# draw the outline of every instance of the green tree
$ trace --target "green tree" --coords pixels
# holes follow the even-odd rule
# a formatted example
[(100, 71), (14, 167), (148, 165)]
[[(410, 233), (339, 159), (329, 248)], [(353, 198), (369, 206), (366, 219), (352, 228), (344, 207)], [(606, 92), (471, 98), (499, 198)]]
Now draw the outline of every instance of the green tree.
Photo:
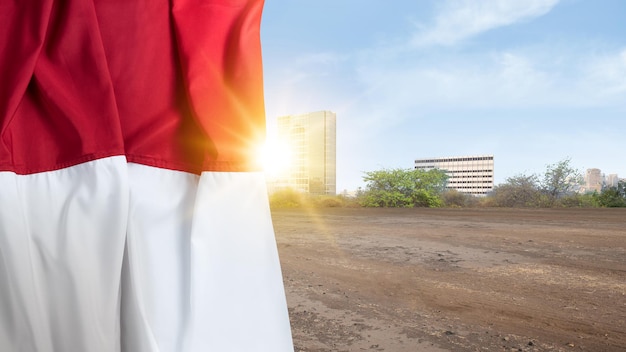
[(601, 193), (595, 195), (598, 203), (601, 207), (626, 207), (626, 182), (620, 181), (617, 187), (611, 187), (603, 189)]
[(506, 182), (495, 187), (492, 196), (494, 199), (494, 205), (500, 207), (534, 207), (538, 206), (541, 197), (541, 193), (538, 178), (536, 175), (530, 175), (520, 174), (515, 176), (507, 178)]
[(548, 198), (548, 205), (554, 205), (556, 201), (564, 196), (573, 194), (575, 191), (583, 181), (582, 175), (570, 165), (571, 160), (568, 158), (553, 164), (548, 165), (541, 184), (541, 188)]
[(438, 207), (442, 205), (441, 195), (447, 183), (447, 175), (443, 171), (435, 169), (427, 171), (416, 169), (388, 169), (366, 172), (363, 178), (366, 183), (366, 189), (360, 197), (362, 206), (371, 207), (412, 207), (416, 206), (427, 207)]

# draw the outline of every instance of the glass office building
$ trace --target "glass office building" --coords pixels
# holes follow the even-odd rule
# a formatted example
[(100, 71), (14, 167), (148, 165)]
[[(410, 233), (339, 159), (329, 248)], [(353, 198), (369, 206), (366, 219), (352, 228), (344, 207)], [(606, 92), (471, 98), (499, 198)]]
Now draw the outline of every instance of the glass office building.
[(336, 113), (329, 111), (319, 111), (300, 115), (291, 115), (279, 117), (277, 122), (278, 134), (278, 139), (285, 142), (291, 153), (291, 161), (284, 172), (271, 181), (270, 189), (291, 188), (310, 194), (323, 195), (336, 195)]

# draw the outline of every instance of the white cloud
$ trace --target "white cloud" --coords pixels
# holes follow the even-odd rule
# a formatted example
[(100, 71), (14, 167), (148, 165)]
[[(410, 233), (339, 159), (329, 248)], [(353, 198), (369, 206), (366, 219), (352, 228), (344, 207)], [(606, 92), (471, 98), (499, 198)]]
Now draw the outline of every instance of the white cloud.
[(514, 0), (447, 0), (440, 9), (433, 26), (417, 33), (413, 38), (412, 44), (417, 46), (432, 45), (451, 45), (469, 37), (500, 27), (542, 16), (549, 12), (560, 0), (526, 0), (522, 1)]
[(363, 94), (357, 103), (340, 116), (352, 118), (351, 135), (366, 140), (377, 140), (383, 134), (419, 121), (426, 123), (435, 116), (476, 116), (484, 113), (493, 115), (494, 111), (500, 111), (504, 120), (510, 115), (519, 117), (525, 111), (529, 112), (528, 118), (545, 120), (548, 125), (558, 119), (565, 119), (573, 111), (600, 111), (626, 108), (626, 49), (616, 50), (592, 57), (580, 55), (580, 50), (560, 51), (541, 46), (522, 50), (484, 53), (452, 58), (435, 55), (427, 59), (422, 58), (414, 62), (395, 63), (388, 60), (361, 61), (356, 72)]
[(536, 68), (532, 59), (519, 54), (509, 53), (493, 54), (471, 60), (466, 58), (461, 62), (456, 61), (447, 63), (434, 62), (427, 65), (417, 65), (412, 67), (392, 68), (383, 65), (363, 66), (359, 71), (360, 77), (365, 85), (372, 91), (372, 96), (385, 101), (386, 105), (402, 109), (421, 108), (490, 108), (513, 107), (532, 107), (554, 103), (555, 99), (562, 100), (563, 90), (557, 89), (558, 83), (550, 74)]
[(348, 56), (332, 52), (320, 52), (318, 53), (313, 53), (301, 55), (295, 58), (295, 63), (299, 66), (307, 66), (316, 65), (314, 66), (323, 65), (332, 65), (340, 63), (347, 60)]
[(481, 108), (570, 108), (615, 107), (626, 108), (626, 48), (597, 50), (593, 45), (584, 50), (581, 46), (570, 48), (537, 46), (506, 51), (496, 51), (459, 55), (419, 52), (415, 59), (400, 60), (401, 55), (392, 55), (388, 58), (383, 55), (369, 59), (364, 55), (357, 66), (357, 75), (368, 97), (363, 103), (370, 104), (373, 100), (398, 111), (429, 108), (438, 110), (452, 108), (470, 109)]
[(586, 70), (587, 78), (591, 85), (595, 85), (596, 90), (596, 94), (605, 97), (616, 96), (621, 96), (621, 99), (626, 99), (626, 48), (617, 53), (609, 54), (599, 57), (592, 58), (589, 63)]
[(293, 58), (292, 63), (275, 71), (274, 74), (279, 74), (284, 77), (283, 84), (293, 85), (303, 81), (310, 80), (314, 77), (320, 77), (330, 75), (332, 70), (338, 65), (347, 60), (347, 56), (330, 52), (320, 52), (318, 53), (309, 53), (300, 55)]
[(336, 84), (329, 84), (329, 82), (335, 82), (336, 76), (342, 65), (349, 60), (350, 56), (339, 53), (327, 51), (318, 51), (291, 56), (289, 61), (265, 71), (264, 79), (265, 83), (266, 111), (268, 118), (268, 125), (270, 130), (275, 127), (274, 117), (290, 114), (294, 114), (325, 109), (330, 109), (336, 106), (333, 99), (338, 96)]

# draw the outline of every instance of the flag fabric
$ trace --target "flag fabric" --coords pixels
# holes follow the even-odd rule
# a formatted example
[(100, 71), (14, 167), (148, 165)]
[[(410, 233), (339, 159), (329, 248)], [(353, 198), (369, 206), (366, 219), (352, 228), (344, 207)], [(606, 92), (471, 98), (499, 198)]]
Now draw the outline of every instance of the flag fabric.
[(264, 0), (43, 0), (0, 2), (0, 350), (7, 351), (269, 351), (293, 351), (284, 290), (263, 175), (255, 157), (265, 137), (262, 67), (259, 29)]

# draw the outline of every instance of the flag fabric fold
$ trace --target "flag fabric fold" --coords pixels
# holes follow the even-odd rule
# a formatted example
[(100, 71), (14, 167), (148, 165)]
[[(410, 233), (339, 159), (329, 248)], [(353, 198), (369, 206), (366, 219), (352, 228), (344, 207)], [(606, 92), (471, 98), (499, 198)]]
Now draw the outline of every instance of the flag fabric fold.
[(8, 351), (289, 351), (293, 350), (283, 284), (263, 177), (255, 158), (265, 135), (261, 49), (259, 32), (263, 0), (44, 0), (36, 2), (0, 2), (0, 191), (0, 346)]
[(120, 284), (129, 199), (129, 192), (126, 160), (122, 157), (113, 157), (80, 164), (73, 167), (28, 175), (19, 175), (9, 172), (0, 172), (0, 347), (4, 351), (119, 351), (119, 316)]

